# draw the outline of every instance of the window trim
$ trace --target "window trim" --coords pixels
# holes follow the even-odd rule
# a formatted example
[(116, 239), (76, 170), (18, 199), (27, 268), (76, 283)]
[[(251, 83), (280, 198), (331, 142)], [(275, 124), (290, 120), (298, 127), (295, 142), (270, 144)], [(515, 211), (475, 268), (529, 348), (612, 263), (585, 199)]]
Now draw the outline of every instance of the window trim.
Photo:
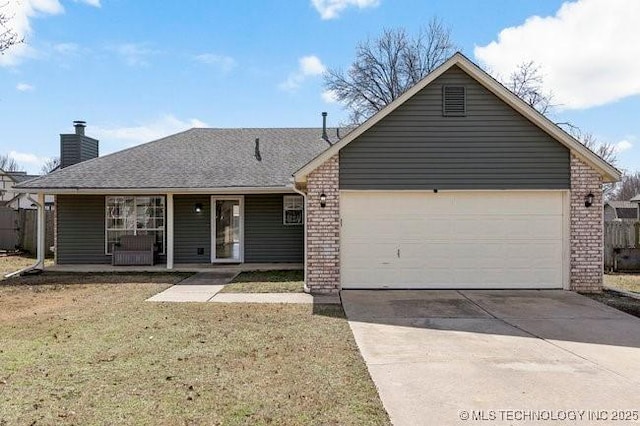
[[(167, 201), (165, 195), (157, 194), (131, 195), (127, 194), (125, 195), (105, 195), (103, 209), (104, 217), (104, 235), (105, 239), (104, 246), (104, 252), (106, 256), (111, 256), (114, 254), (108, 252), (109, 241), (108, 234), (109, 230), (118, 231), (115, 229), (111, 229), (108, 227), (107, 202), (108, 198), (115, 198), (117, 197), (134, 198), (134, 205), (137, 205), (136, 198), (161, 198), (164, 200), (163, 207), (163, 221), (164, 225), (162, 229), (163, 234), (162, 241), (162, 246), (163, 250), (158, 252), (159, 255), (166, 255), (167, 231), (166, 223), (167, 217)], [(133, 235), (137, 235), (137, 226), (135, 226)], [(161, 230), (157, 228), (155, 229), (151, 229), (151, 231), (157, 231)]]
[[(451, 84), (447, 84), (442, 86), (442, 113), (443, 117), (465, 117), (467, 114), (467, 99), (466, 86), (464, 85)], [(463, 112), (448, 112), (446, 106), (446, 92), (448, 88), (461, 88), (463, 91)]]
[[(282, 215), (283, 217), (282, 222), (284, 226), (302, 226), (305, 224), (304, 199), (301, 195), (284, 195), (282, 201), (283, 199), (282, 210)], [(301, 215), (302, 221), (298, 223), (287, 223), (286, 218), (286, 212), (290, 210), (301, 210)], [(300, 207), (299, 209), (287, 208), (287, 200), (294, 199), (299, 201)]]

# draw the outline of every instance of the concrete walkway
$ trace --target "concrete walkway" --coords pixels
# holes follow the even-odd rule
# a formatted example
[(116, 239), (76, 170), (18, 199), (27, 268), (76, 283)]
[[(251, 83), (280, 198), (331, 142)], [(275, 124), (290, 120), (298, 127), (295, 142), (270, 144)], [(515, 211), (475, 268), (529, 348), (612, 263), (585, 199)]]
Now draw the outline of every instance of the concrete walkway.
[(235, 272), (199, 272), (171, 287), (151, 297), (146, 301), (161, 302), (206, 302), (210, 300), (229, 282), (238, 274)]
[[(597, 411), (611, 421), (614, 409), (631, 410), (631, 416), (640, 406), (640, 320), (575, 293), (562, 291), (353, 291), (342, 291), (343, 305), (356, 341), (385, 407), (394, 425), (517, 424), (610, 424), (587, 416)], [(543, 414), (545, 409), (547, 414), (583, 410), (582, 421), (519, 421), (517, 416)]]
[(159, 302), (200, 302), (276, 304), (280, 303), (289, 304), (340, 304), (339, 296), (314, 296), (304, 293), (231, 293), (217, 294), (238, 274), (234, 272), (225, 273), (217, 272), (200, 272), (163, 291), (151, 297), (146, 301)]
[(210, 300), (211, 302), (226, 303), (251, 303), (272, 304), (276, 303), (293, 304), (340, 304), (340, 300), (338, 296), (315, 296), (304, 293), (223, 293), (217, 295)]

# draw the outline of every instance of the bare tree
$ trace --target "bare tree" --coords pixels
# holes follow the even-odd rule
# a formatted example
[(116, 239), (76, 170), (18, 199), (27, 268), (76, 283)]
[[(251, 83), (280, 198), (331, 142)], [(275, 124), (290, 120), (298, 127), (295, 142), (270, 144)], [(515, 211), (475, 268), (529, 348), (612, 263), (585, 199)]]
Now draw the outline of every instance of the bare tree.
[(338, 100), (346, 106), (350, 113), (350, 118), (353, 124), (360, 123), (386, 106), (419, 81), (454, 53), (456, 48), (451, 39), (451, 30), (437, 18), (433, 18), (426, 28), (421, 29), (416, 36), (411, 36), (403, 29), (385, 29), (380, 37), (360, 43), (357, 47), (355, 60), (346, 72), (338, 69), (331, 69), (324, 76), (326, 89), (332, 92)]
[(2, 11), (9, 3), (4, 3), (0, 5), (0, 54), (4, 54), (8, 49), (15, 45), (23, 42), (23, 39), (8, 25), (10, 21), (13, 17), (8, 15)]
[(549, 112), (552, 107), (552, 100), (553, 96), (551, 92), (545, 92), (543, 86), (543, 77), (538, 66), (532, 61), (520, 64), (512, 73), (507, 81), (503, 82), (504, 85), (528, 104), (540, 112), (545, 115)]
[(625, 201), (629, 200), (637, 195), (640, 195), (640, 172), (637, 172), (629, 174), (624, 174), (620, 182), (619, 181), (612, 193), (610, 198), (614, 200)]
[(47, 159), (41, 168), (41, 173), (43, 174), (47, 174), (55, 170), (59, 167), (60, 163), (60, 161), (59, 157), (53, 157), (48, 159)]
[[(528, 104), (544, 115), (548, 115), (554, 107), (552, 100), (553, 96), (551, 92), (545, 92), (543, 84), (544, 80), (539, 67), (535, 62), (531, 61), (520, 64), (507, 80), (501, 83)], [(617, 151), (614, 144), (599, 141), (592, 133), (583, 131), (578, 127), (569, 122), (560, 122), (556, 124), (565, 130), (584, 145), (609, 163), (615, 165), (617, 162)], [(611, 185), (605, 187), (605, 191), (612, 191)]]
[(8, 172), (19, 171), (20, 167), (16, 161), (8, 155), (4, 154), (5, 155), (0, 155), (0, 167), (3, 171)]

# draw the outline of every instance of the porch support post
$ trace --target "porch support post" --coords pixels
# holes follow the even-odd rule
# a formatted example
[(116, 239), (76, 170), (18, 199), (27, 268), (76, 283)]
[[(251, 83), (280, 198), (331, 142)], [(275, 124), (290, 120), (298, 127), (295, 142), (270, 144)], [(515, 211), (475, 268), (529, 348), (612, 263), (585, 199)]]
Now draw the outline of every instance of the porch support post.
[(174, 201), (172, 193), (166, 193), (167, 209), (167, 218), (166, 229), (167, 233), (166, 238), (166, 261), (167, 269), (174, 269)]
[(44, 269), (44, 264), (46, 253), (46, 233), (45, 198), (45, 193), (38, 193), (37, 200), (37, 263), (35, 267), (37, 269)]

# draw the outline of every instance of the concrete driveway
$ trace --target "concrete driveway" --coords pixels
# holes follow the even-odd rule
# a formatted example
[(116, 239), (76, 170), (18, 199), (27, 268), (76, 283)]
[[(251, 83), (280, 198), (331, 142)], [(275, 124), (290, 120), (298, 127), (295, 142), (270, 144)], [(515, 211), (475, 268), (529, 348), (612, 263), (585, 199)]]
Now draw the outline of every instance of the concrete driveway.
[[(540, 424), (637, 424), (640, 407), (640, 320), (574, 293), (562, 291), (366, 291), (342, 291), (342, 300), (353, 333), (386, 409), (395, 425), (454, 424), (526, 424), (537, 416)], [(629, 410), (632, 421), (616, 421), (614, 410)]]

